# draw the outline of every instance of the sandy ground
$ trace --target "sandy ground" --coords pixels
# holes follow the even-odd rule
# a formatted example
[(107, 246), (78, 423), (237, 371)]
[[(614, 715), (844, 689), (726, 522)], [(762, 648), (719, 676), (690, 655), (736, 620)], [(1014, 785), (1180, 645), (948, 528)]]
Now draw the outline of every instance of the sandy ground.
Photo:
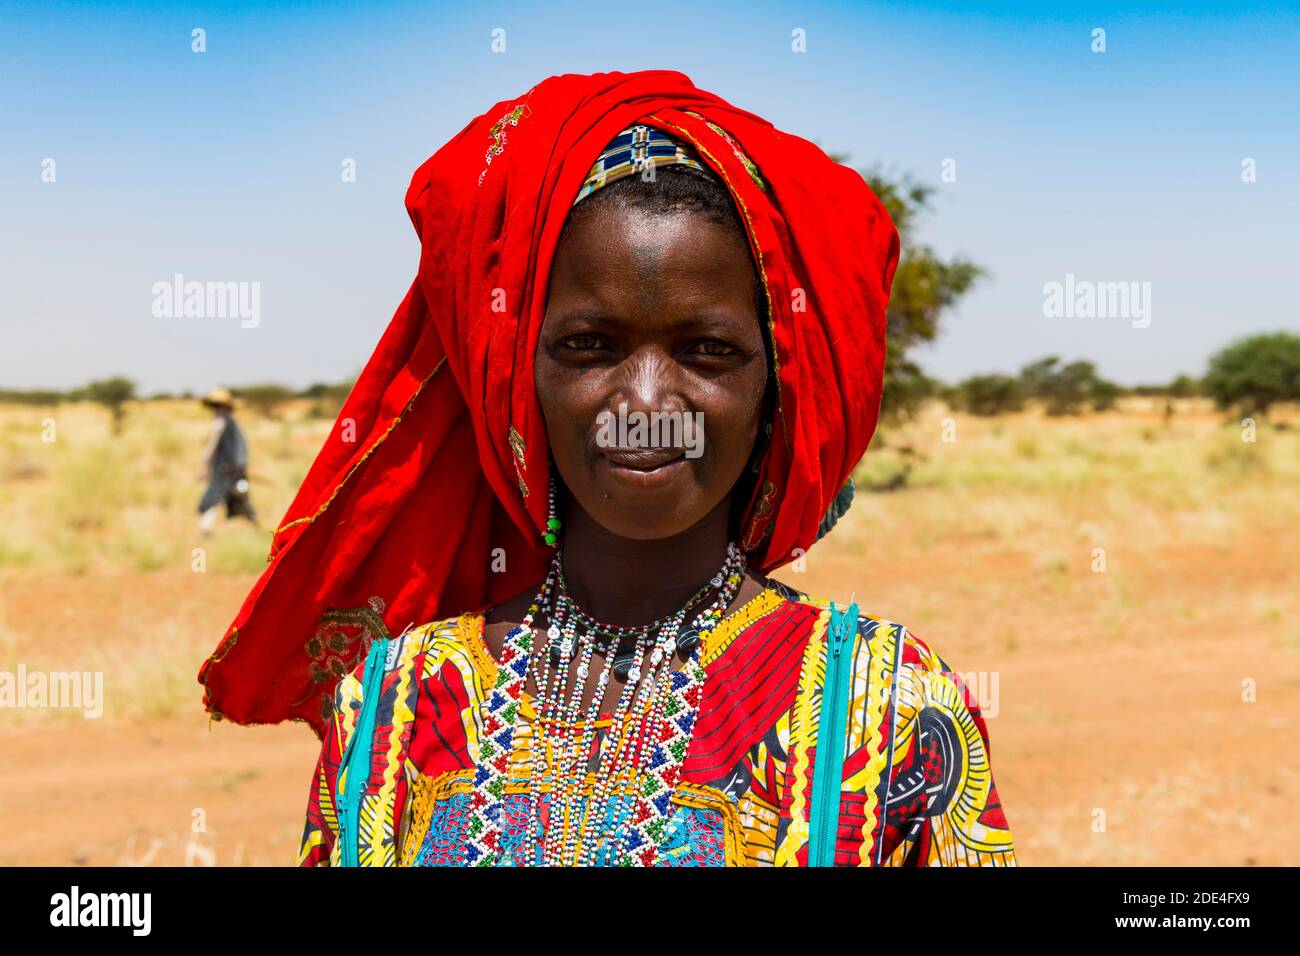
[[(0, 752), (11, 772), (0, 776), (0, 818), (5, 837), (0, 864), (156, 865), (193, 863), (281, 865), (295, 861), (308, 785), (318, 750), (314, 735), (301, 723), (248, 729), (208, 721), (194, 677), (203, 655), (153, 642), (140, 654), (140, 633), (149, 631), (152, 620), (166, 619), (168, 635), (184, 631), (194, 635), (221, 633), (250, 582), (241, 577), (162, 572), (75, 576), (45, 572), (10, 576), (5, 587), (5, 618), (20, 619), (33, 646), (60, 650), (41, 654), (54, 668), (101, 654), (129, 661), (120, 672), (108, 669), (105, 716), (95, 720), (66, 712), (0, 729)], [(155, 716), (143, 712), (128, 679), (155, 666), (164, 675), (165, 693), (182, 695), (181, 707), (165, 699), (153, 704), (167, 713)], [(128, 678), (116, 694), (114, 674)], [(117, 719), (117, 710), (134, 715)]]
[[(1023, 864), (1263, 865), (1300, 863), (1300, 831), (1293, 812), (1300, 795), (1294, 734), (1300, 707), (1300, 632), (1291, 613), (1300, 590), (1300, 536), (1265, 523), (1235, 529), (1230, 544), (1155, 547), (1123, 568), (1125, 600), (1116, 612), (1115, 575), (1076, 575), (1068, 588), (1028, 556), (998, 543), (843, 554), (829, 540), (809, 554), (807, 572), (776, 574), (803, 589), (842, 600), (853, 594), (864, 610), (908, 624), (957, 670), (997, 672), (996, 715), (989, 720), (994, 770)], [(6, 715), (0, 726), (0, 864), (292, 864), (318, 743), (304, 724), (248, 728), (207, 721), (193, 679), (199, 662), (225, 628), (253, 577), (166, 570), (77, 574), (35, 569), (6, 574), (0, 612), (15, 634), (6, 654), (63, 667), (99, 654), (120, 686), (102, 720), (68, 714)], [(168, 676), (158, 701), (136, 699), (129, 675), (158, 669)], [(1254, 701), (1243, 700), (1243, 681), (1253, 681)]]

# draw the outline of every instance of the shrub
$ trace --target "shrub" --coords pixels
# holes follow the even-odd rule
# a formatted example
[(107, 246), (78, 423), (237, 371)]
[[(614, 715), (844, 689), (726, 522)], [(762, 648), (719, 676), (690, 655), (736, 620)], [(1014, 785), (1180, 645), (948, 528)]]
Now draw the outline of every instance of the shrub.
[(1202, 384), (1195, 378), (1185, 374), (1180, 374), (1167, 386), (1166, 393), (1170, 398), (1192, 398), (1200, 394)]
[(135, 383), (127, 378), (119, 376), (113, 378), (90, 382), (83, 391), (86, 399), (104, 406), (110, 412), (112, 419), (112, 429), (114, 434), (120, 433), (125, 413), (125, 404), (135, 397)]
[(1007, 412), (1018, 411), (1023, 408), (1025, 397), (1024, 389), (1019, 379), (999, 374), (974, 375), (960, 383), (954, 391), (955, 404), (960, 408), (973, 414), (983, 416), (993, 416)]
[(1078, 361), (1062, 366), (1058, 357), (1052, 356), (1026, 366), (1022, 369), (1020, 379), (1023, 390), (1029, 395), (1043, 403), (1047, 414), (1055, 416), (1077, 414), (1085, 404), (1091, 404), (1095, 410), (1103, 410), (1112, 406), (1122, 391), (1120, 387), (1099, 377), (1092, 362)]
[(1300, 336), (1290, 333), (1280, 332), (1252, 336), (1233, 343), (1211, 357), (1207, 373), (1202, 382), (1203, 391), (1222, 409), (1235, 409), (1244, 415), (1266, 417), (1270, 406), (1280, 402), (1300, 400)]
[(269, 418), (277, 418), (282, 405), (293, 398), (293, 392), (285, 386), (273, 383), (263, 383), (232, 389), (232, 393), (238, 398), (263, 415)]

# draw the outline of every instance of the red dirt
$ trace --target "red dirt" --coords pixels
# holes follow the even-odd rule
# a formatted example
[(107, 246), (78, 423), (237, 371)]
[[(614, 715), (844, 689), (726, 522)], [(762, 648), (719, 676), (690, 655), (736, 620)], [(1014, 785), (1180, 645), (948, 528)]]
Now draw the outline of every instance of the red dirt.
[[(1300, 861), (1300, 830), (1291, 823), (1300, 794), (1294, 739), (1300, 706), (1300, 636), (1291, 614), (1300, 591), (1300, 537), (1238, 528), (1230, 548), (1180, 547), (1154, 551), (1104, 575), (1046, 572), (1022, 554), (977, 544), (860, 558), (813, 552), (804, 575), (787, 569), (775, 576), (814, 594), (845, 600), (853, 593), (863, 610), (908, 624), (957, 670), (998, 672), (998, 713), (989, 720), (994, 771), (1023, 864), (1293, 865)], [(12, 771), (0, 776), (1, 864), (166, 864), (192, 862), (292, 865), (317, 749), (316, 739), (303, 724), (245, 728), (207, 721), (197, 684), (178, 713), (167, 717), (85, 720), (77, 716), (16, 723), (0, 710), (0, 758)], [(12, 572), (5, 579), (0, 618), (12, 633), (4, 657), (70, 668), (89, 651), (129, 653), (146, 635), (173, 635), (192, 676), (236, 610), (250, 578), (165, 572), (92, 574)], [(1256, 681), (1256, 703), (1242, 702), (1242, 681)], [(194, 810), (203, 810), (206, 833), (192, 833)]]

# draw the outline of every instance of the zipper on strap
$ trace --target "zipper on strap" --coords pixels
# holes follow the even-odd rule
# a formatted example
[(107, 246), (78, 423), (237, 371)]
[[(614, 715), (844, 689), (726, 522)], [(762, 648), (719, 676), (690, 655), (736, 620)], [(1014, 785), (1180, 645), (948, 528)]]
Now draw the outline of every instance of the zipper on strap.
[(857, 634), (859, 614), (856, 602), (843, 611), (837, 610), (833, 601), (830, 605), (830, 619), (826, 632), (826, 659), (815, 758), (808, 850), (808, 865), (818, 867), (834, 866), (836, 839), (840, 811), (845, 742), (853, 636)]

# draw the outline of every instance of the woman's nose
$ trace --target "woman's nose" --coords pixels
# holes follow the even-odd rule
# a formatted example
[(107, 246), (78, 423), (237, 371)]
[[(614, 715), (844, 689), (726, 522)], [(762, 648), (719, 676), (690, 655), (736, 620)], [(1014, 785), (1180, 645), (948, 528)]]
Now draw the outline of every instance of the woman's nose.
[(612, 407), (616, 409), (622, 403), (626, 403), (627, 411), (659, 412), (685, 411), (685, 403), (681, 394), (680, 369), (676, 361), (662, 349), (646, 347), (633, 352), (619, 365), (617, 382), (611, 398)]

